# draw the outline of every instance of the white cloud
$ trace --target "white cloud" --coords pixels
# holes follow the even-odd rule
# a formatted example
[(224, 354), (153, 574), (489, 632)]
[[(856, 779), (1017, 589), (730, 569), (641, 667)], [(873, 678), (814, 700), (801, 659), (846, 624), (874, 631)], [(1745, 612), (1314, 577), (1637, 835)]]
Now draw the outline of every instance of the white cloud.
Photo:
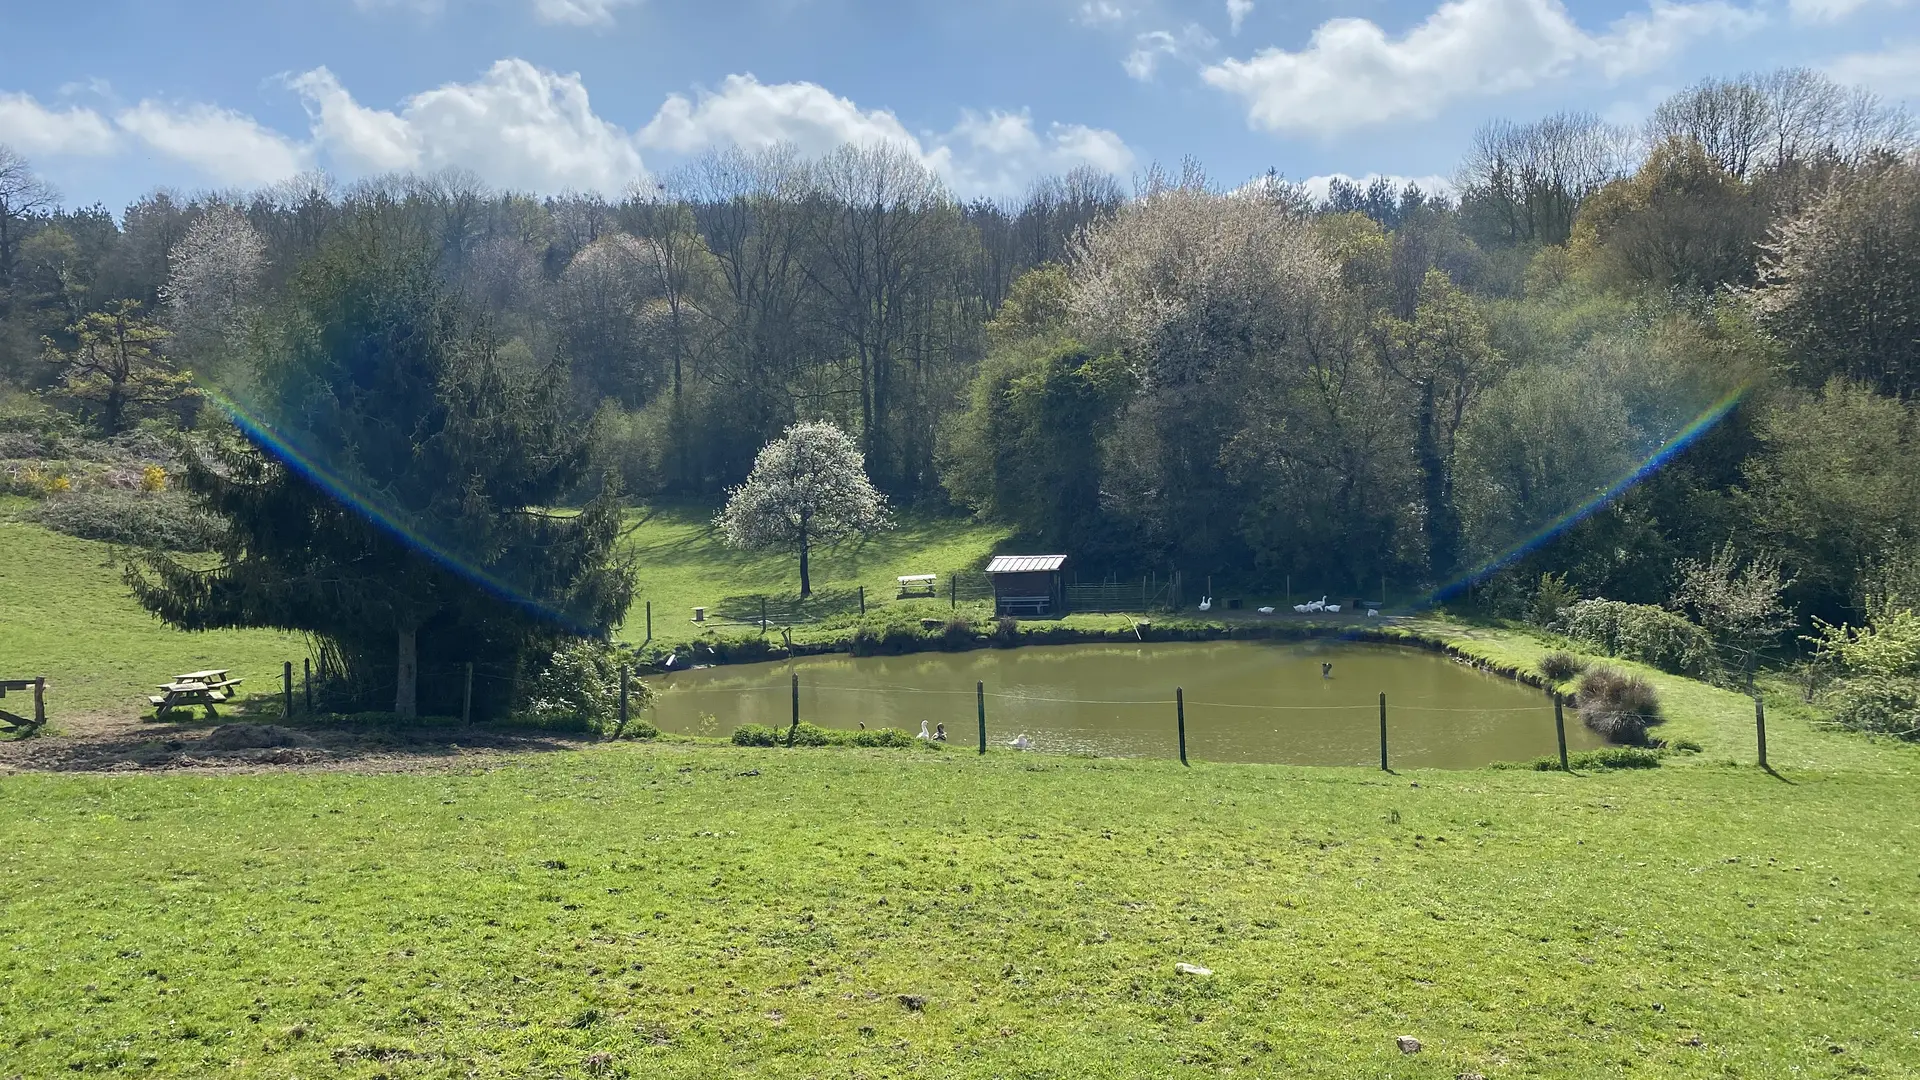
[(1248, 60), (1229, 59), (1202, 71), (1205, 81), (1246, 101), (1251, 126), (1276, 131), (1329, 133), (1368, 124), (1432, 117), (1454, 99), (1514, 92), (1587, 70), (1613, 79), (1655, 67), (1698, 38), (1741, 33), (1764, 23), (1765, 16), (1720, 0), (1685, 3), (1654, 0), (1646, 11), (1618, 18), (1604, 33), (1591, 34), (1576, 24), (1560, 0), (1449, 0), (1419, 25), (1394, 40), (1369, 19), (1333, 18), (1316, 29), (1307, 47), (1296, 52), (1267, 48)]
[(1905, 6), (1906, 0), (1789, 0), (1788, 7), (1794, 21), (1805, 23), (1831, 23), (1841, 21), (1870, 6), (1895, 7)]
[(613, 24), (615, 9), (638, 0), (534, 0), (533, 8), (536, 18), (545, 23), (577, 26), (609, 26)]
[(311, 149), (243, 114), (207, 104), (170, 105), (149, 99), (116, 115), (116, 125), (158, 153), (192, 165), (216, 183), (243, 186), (268, 185), (294, 176), (312, 166)]
[(1228, 15), (1232, 34), (1238, 34), (1247, 15), (1251, 13), (1255, 5), (1253, 0), (1226, 0), (1226, 8)]
[(1130, 11), (1111, 0), (1086, 0), (1079, 8), (1079, 21), (1088, 25), (1109, 24), (1125, 21)]
[(717, 91), (701, 92), (696, 99), (672, 94), (638, 136), (644, 146), (686, 156), (714, 147), (762, 148), (791, 143), (804, 155), (817, 156), (842, 145), (888, 143), (907, 150), (962, 195), (1015, 193), (1039, 175), (1086, 165), (1122, 175), (1133, 167), (1134, 155), (1113, 131), (1057, 123), (1038, 133), (1027, 112), (963, 112), (960, 122), (946, 134), (915, 135), (888, 109), (864, 109), (814, 83), (764, 84), (748, 73), (726, 77)]
[(1129, 76), (1139, 81), (1151, 81), (1162, 58), (1197, 61), (1200, 54), (1217, 46), (1217, 39), (1196, 24), (1189, 24), (1177, 33), (1163, 30), (1150, 31), (1138, 35), (1134, 49), (1121, 64)]
[[(641, 0), (527, 0), (528, 8), (538, 21), (549, 24), (583, 27), (604, 27), (613, 25), (617, 8), (636, 4)], [(425, 17), (437, 16), (446, 10), (449, 0), (353, 0), (354, 6), (364, 12), (400, 9)]]
[(113, 153), (118, 144), (116, 133), (106, 119), (91, 108), (73, 107), (56, 110), (42, 105), (32, 96), (21, 93), (0, 93), (0, 141), (29, 156), (98, 156)]
[(1036, 125), (1027, 111), (964, 111), (950, 131), (915, 133), (887, 109), (867, 109), (814, 83), (763, 84), (749, 74), (729, 75), (717, 91), (670, 95), (644, 129), (633, 133), (596, 115), (580, 76), (544, 70), (523, 60), (503, 58), (472, 82), (450, 83), (412, 95), (390, 109), (364, 105), (324, 66), (283, 79), (308, 112), (308, 130), (301, 139), (264, 127), (250, 116), (208, 104), (170, 104), (148, 99), (108, 120), (86, 108), (51, 110), (25, 95), (0, 93), (0, 139), (28, 153), (67, 157), (111, 154), (129, 142), (195, 167), (215, 184), (246, 187), (273, 184), (321, 164), (347, 176), (460, 167), (499, 187), (540, 193), (572, 188), (616, 195), (648, 175), (642, 151), (682, 158), (712, 147), (794, 145), (806, 156), (820, 156), (846, 144), (890, 143), (904, 148), (963, 196), (1016, 194), (1038, 176), (1084, 165), (1124, 176), (1136, 165), (1132, 151), (1115, 132), (1074, 124)]
[(470, 83), (452, 83), (408, 97), (395, 112), (360, 106), (325, 67), (288, 80), (307, 106), (314, 140), (336, 162), (364, 171), (465, 167), (499, 186), (550, 191), (569, 187), (615, 194), (646, 175), (639, 149), (627, 131), (595, 115), (580, 76), (546, 71), (518, 58), (497, 61), (482, 78)]
[(1826, 65), (1826, 72), (1838, 81), (1861, 86), (1890, 98), (1903, 99), (1920, 98), (1920, 41), (1890, 47), (1881, 51), (1855, 53), (1842, 56)]

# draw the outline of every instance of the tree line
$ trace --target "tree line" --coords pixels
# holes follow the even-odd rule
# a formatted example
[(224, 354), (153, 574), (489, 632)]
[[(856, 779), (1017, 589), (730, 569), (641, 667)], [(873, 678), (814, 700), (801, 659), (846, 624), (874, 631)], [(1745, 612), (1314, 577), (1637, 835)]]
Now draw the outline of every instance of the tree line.
[[(1319, 590), (1438, 597), (1471, 582), (1473, 602), (1518, 615), (1535, 602), (1545, 573), (1576, 595), (1689, 607), (1691, 567), (1771, 568), (1797, 621), (1852, 619), (1920, 578), (1920, 464), (1911, 400), (1920, 387), (1920, 168), (1905, 113), (1810, 71), (1789, 70), (1702, 83), (1670, 98), (1637, 130), (1576, 113), (1485, 125), (1464, 152), (1451, 192), (1338, 181), (1318, 200), (1277, 175), (1221, 186), (1193, 163), (1120, 182), (1085, 170), (1038, 182), (1021, 201), (961, 201), (914, 158), (886, 146), (847, 147), (811, 160), (788, 148), (717, 152), (618, 198), (497, 192), (461, 173), (376, 178), (346, 187), (314, 175), (260, 193), (146, 196), (122, 212), (62, 207), (19, 156), (0, 150), (0, 378), (111, 436), (143, 422), (193, 426), (205, 387), (279, 417), (303, 415), (286, 359), (345, 324), (365, 329), (320, 350), (336, 359), (361, 349), (371, 373), (398, 353), (369, 343), (443, 317), (433, 399), (453, 419), (463, 380), (538, 419), (529, 457), (573, 462), (507, 494), (517, 459), (494, 464), (502, 507), (626, 497), (715, 497), (743, 481), (763, 446), (797, 422), (826, 421), (851, 434), (876, 488), (894, 503), (948, 505), (1008, 521), (1093, 570), (1181, 569), (1269, 587), (1285, 576)], [(403, 250), (418, 308), (382, 316), (314, 289), (346, 249), (372, 267)], [(439, 519), (420, 495), (419, 529)]]

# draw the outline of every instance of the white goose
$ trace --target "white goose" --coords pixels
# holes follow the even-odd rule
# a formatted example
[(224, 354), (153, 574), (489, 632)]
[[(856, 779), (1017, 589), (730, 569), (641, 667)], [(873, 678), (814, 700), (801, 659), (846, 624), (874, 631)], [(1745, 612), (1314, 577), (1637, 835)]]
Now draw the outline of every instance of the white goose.
[(1198, 606), (1199, 611), (1204, 612), (1210, 611), (1212, 604), (1212, 597), (1204, 597)]
[(1023, 732), (1013, 740), (1008, 743), (1008, 747), (1024, 751), (1031, 750), (1034, 744), (1030, 738)]
[(920, 729), (915, 738), (922, 740), (932, 740), (932, 735), (929, 729), (928, 721), (923, 719), (920, 724)]

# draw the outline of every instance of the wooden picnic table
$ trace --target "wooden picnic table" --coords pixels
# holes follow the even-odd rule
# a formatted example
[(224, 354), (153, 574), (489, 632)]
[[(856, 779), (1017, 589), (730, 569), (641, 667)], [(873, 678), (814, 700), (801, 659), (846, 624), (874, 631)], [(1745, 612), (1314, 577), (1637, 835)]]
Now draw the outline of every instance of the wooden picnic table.
[(902, 575), (897, 578), (899, 586), (898, 598), (937, 598), (937, 576), (932, 574), (921, 575)]
[(232, 688), (244, 680), (227, 678), (228, 669), (212, 669), (175, 676), (169, 683), (159, 685), (162, 694), (148, 696), (157, 719), (164, 719), (171, 710), (181, 708), (205, 707), (209, 719), (217, 717), (216, 706), (230, 700)]

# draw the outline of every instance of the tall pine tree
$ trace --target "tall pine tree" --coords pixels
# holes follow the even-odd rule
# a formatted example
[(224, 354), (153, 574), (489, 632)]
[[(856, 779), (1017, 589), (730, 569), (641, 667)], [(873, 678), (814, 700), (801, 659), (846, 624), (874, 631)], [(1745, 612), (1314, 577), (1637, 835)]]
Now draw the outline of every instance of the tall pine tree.
[(631, 597), (631, 571), (613, 555), (619, 525), (618, 484), (610, 478), (581, 513), (551, 511), (590, 478), (588, 434), (563, 409), (564, 372), (525, 373), (501, 361), (486, 328), (467, 319), (444, 285), (431, 248), (394, 217), (375, 212), (350, 225), (298, 271), (264, 331), (256, 364), (261, 401), (246, 408), (238, 432), (191, 457), (184, 486), (230, 524), (218, 565), (208, 570), (149, 552), (128, 567), (129, 582), (144, 606), (179, 628), (272, 627), (310, 632), (335, 645), (362, 685), (393, 687), (392, 709), (403, 718), (417, 715), (421, 662), (479, 661), (510, 667), (564, 633), (602, 635), (618, 622)]

